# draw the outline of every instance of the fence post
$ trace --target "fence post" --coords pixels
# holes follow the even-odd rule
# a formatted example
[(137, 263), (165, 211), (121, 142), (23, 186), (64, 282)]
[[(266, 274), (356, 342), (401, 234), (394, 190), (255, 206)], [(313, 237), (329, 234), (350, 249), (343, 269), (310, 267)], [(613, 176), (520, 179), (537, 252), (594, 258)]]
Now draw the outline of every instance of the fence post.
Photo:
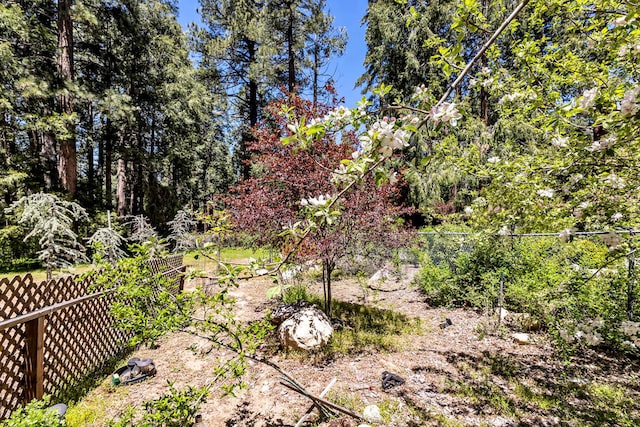
[(43, 381), (44, 379), (44, 315), (25, 323), (25, 327), (26, 331), (25, 336), (26, 345), (25, 352), (25, 401), (28, 402), (34, 399), (39, 399), (43, 397), (44, 391)]
[(631, 250), (628, 257), (628, 278), (627, 301), (627, 316), (629, 321), (633, 320), (633, 316), (635, 301), (635, 283), (636, 279), (635, 272), (635, 249), (632, 245)]

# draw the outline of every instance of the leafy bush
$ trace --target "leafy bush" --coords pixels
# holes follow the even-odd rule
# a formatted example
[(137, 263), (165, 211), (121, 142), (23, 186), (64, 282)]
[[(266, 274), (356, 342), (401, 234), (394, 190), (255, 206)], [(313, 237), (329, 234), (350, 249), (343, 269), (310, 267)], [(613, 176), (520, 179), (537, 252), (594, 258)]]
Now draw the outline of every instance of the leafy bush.
[(205, 402), (209, 391), (207, 387), (199, 388), (191, 386), (184, 390), (179, 391), (174, 388), (172, 383), (169, 383), (169, 392), (156, 399), (143, 404), (144, 413), (139, 416), (134, 408), (128, 408), (125, 412), (119, 419), (110, 421), (108, 427), (126, 427), (134, 425), (140, 427), (181, 427), (194, 425), (197, 413), (201, 405)]
[(555, 336), (569, 342), (585, 341), (593, 345), (604, 343), (617, 345), (626, 339), (619, 328), (627, 318), (627, 302), (638, 298), (638, 288), (629, 294), (629, 275), (623, 250), (612, 250), (598, 239), (578, 239), (564, 244), (556, 237), (517, 238), (481, 235), (465, 236), (427, 236), (422, 257), (422, 268), (417, 279), (430, 304), (456, 307), (465, 306), (478, 307), (492, 311), (497, 306), (501, 280), (504, 285), (504, 306), (510, 311), (528, 313), (548, 327)]
[(2, 427), (62, 427), (66, 426), (65, 420), (59, 417), (58, 411), (50, 408), (50, 397), (46, 396), (40, 400), (33, 400), (23, 407), (21, 407), (12, 413), (11, 417), (2, 423)]
[(115, 287), (116, 300), (111, 307), (111, 313), (114, 317), (116, 328), (133, 333), (130, 345), (145, 343), (153, 347), (158, 339), (168, 331), (179, 329), (189, 323), (194, 302), (190, 300), (190, 295), (183, 293), (178, 293), (177, 284), (161, 274), (153, 274), (145, 256), (139, 256), (132, 258), (124, 258), (115, 265), (105, 263), (100, 271), (89, 273), (95, 276), (95, 286), (99, 289), (107, 289)]

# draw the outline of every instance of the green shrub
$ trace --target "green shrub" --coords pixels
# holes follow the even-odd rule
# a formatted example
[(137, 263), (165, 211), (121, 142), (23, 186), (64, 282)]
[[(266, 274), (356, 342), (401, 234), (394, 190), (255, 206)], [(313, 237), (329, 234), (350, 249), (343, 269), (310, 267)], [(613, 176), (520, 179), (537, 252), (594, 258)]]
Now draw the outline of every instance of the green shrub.
[(23, 407), (21, 407), (12, 413), (11, 417), (2, 423), (2, 427), (61, 427), (66, 426), (64, 419), (61, 419), (57, 411), (50, 408), (50, 400), (49, 396), (45, 396), (42, 400), (33, 400)]
[[(504, 286), (504, 306), (510, 311), (528, 313), (548, 327), (554, 335), (570, 342), (586, 341), (594, 346), (603, 343), (617, 345), (626, 339), (620, 331), (620, 325), (628, 316), (627, 310), (629, 275), (623, 251), (613, 251), (596, 238), (581, 238), (564, 244), (557, 237), (517, 237), (477, 235), (461, 237), (436, 235), (426, 237), (421, 261), (423, 266), (416, 279), (430, 304), (451, 307), (469, 306), (493, 309), (497, 307), (501, 280)], [(638, 288), (631, 297), (638, 299)]]
[(207, 387), (199, 388), (191, 386), (184, 390), (179, 391), (174, 388), (172, 383), (169, 383), (169, 393), (163, 395), (157, 399), (143, 403), (144, 412), (139, 416), (135, 408), (128, 408), (125, 412), (119, 419), (110, 421), (108, 427), (126, 427), (134, 425), (140, 427), (181, 427), (193, 425), (198, 411), (201, 405), (205, 402), (209, 391)]

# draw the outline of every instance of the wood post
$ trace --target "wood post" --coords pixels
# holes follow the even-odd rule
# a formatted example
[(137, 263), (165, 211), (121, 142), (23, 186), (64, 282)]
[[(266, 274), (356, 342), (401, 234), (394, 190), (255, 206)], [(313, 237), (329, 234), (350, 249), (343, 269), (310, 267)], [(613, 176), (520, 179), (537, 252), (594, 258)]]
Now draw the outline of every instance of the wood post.
[(25, 323), (25, 375), (24, 379), (25, 393), (25, 403), (35, 399), (42, 399), (44, 391), (44, 316), (40, 316)]

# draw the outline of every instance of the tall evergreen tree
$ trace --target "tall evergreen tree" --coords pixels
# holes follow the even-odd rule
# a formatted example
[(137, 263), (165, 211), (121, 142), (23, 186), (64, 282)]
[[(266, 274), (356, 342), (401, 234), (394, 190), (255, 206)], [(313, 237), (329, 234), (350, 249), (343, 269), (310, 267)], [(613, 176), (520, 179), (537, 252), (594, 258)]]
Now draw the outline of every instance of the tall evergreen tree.
[[(251, 130), (261, 120), (263, 107), (284, 87), (290, 92), (306, 89), (315, 83), (315, 93), (319, 92), (321, 69), (330, 56), (342, 53), (345, 41), (344, 34), (336, 34), (331, 25), (331, 19), (324, 10), (324, 1), (312, 0), (275, 0), (260, 2), (253, 0), (232, 1), (228, 0), (201, 0), (203, 27), (195, 30), (196, 49), (201, 55), (201, 66), (214, 68), (220, 74), (220, 81), (229, 99), (231, 122), (236, 123), (236, 132), (230, 135), (235, 142), (236, 165), (241, 177), (245, 178), (249, 176), (247, 145), (254, 139)], [(316, 56), (314, 60), (310, 60), (312, 53)], [(315, 77), (311, 71), (315, 65)]]

